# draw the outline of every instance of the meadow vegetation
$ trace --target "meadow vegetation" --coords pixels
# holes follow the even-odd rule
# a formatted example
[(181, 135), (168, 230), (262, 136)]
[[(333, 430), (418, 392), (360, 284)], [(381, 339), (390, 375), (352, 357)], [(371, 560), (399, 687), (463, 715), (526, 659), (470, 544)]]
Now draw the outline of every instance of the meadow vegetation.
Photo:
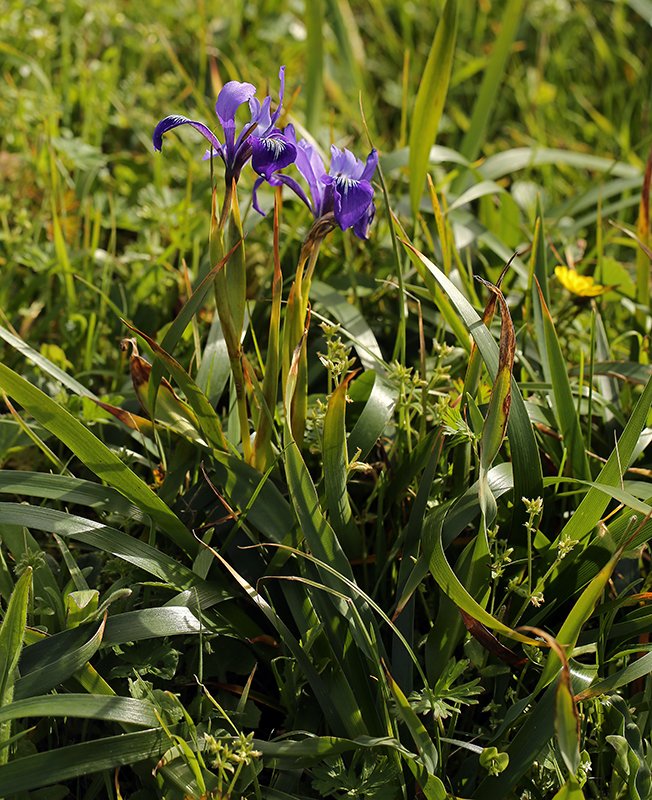
[[(652, 1), (626, 0), (304, 0), (129, 2), (117, 0), (0, 0), (0, 767), (0, 796), (22, 800), (307, 798), (652, 799), (652, 612), (651, 305)], [(206, 160), (203, 137), (220, 141)]]

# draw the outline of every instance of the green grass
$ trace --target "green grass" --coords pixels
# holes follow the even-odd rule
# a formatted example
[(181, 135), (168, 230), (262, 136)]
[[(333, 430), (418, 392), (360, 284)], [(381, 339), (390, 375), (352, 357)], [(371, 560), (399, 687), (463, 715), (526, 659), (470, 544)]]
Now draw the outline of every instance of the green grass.
[[(0, 6), (0, 462), (0, 788), (5, 798), (346, 798), (584, 798), (640, 799), (652, 797), (650, 644), (651, 428), (649, 176), (651, 75), (649, 2), (394, 2), (338, 0), (244, 3), (6, 2)], [(277, 103), (279, 66), (286, 64), (284, 116), (327, 152), (332, 142), (364, 159), (372, 144), (382, 156), (374, 180), (377, 213), (368, 242), (336, 229), (322, 237), (304, 206), (286, 192), (275, 221), (273, 189), (260, 187), (265, 219), (250, 206), (255, 174), (246, 166), (237, 186), (238, 205), (219, 222), (223, 199), (222, 164), (202, 162), (203, 143), (189, 126), (166, 134), (160, 155), (151, 147), (154, 125), (170, 113), (216, 125), (214, 101), (227, 80), (250, 81)], [(606, 287), (592, 297), (575, 295), (554, 272), (562, 264)], [(494, 284), (517, 250), (497, 293), (473, 278)]]

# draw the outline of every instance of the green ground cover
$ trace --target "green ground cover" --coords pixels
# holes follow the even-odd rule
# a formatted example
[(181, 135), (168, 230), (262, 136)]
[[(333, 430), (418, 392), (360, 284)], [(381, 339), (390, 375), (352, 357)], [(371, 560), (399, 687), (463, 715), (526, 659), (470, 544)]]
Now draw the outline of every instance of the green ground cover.
[[(0, 0), (0, 657), (0, 795), (7, 798), (346, 798), (652, 798), (650, 594), (652, 387), (650, 360), (651, 2), (317, 0), (247, 3)], [(291, 189), (311, 152), (327, 157), (337, 147), (329, 179), (309, 176), (311, 208)], [(201, 134), (224, 141), (230, 122), (242, 137), (206, 161)], [(278, 135), (241, 101), (254, 94), (260, 103), (269, 96)], [(154, 128), (167, 115), (181, 115), (208, 127), (169, 122), (153, 148)], [(297, 162), (272, 173), (285, 152)]]

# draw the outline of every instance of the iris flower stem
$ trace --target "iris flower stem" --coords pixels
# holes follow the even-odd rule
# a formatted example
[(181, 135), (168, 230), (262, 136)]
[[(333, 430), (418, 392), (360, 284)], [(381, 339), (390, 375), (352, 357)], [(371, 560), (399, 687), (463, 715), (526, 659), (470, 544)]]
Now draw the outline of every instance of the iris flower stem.
[[(330, 222), (322, 219), (315, 222), (302, 245), (295, 280), (287, 306), (283, 347), (283, 362), (282, 366), (283, 386), (285, 387), (293, 352), (301, 340), (305, 329), (310, 285), (321, 246), (327, 234), (333, 228)], [(307, 414), (307, 345), (305, 340), (298, 365), (297, 380), (290, 415), (290, 422), (293, 435), (300, 448), (302, 444)]]
[[(235, 329), (231, 310), (229, 305), (225, 268), (216, 275), (214, 286), (216, 306), (223, 332), (234, 382), (243, 450), (243, 459), (250, 464), (252, 453), (247, 408), (244, 374), (242, 362), (242, 351), (238, 335)], [(217, 220), (217, 197), (214, 189), (211, 222), (210, 245), (211, 264), (219, 263), (224, 254), (223, 233), (233, 197), (233, 182), (227, 185), (221, 216)]]

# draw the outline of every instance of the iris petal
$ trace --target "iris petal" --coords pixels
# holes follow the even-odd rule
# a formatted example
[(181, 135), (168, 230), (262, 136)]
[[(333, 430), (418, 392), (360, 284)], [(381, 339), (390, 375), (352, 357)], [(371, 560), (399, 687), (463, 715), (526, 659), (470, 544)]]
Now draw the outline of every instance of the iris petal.
[(207, 126), (200, 122), (191, 120), (181, 115), (171, 115), (160, 121), (156, 127), (153, 136), (153, 143), (155, 151), (160, 152), (162, 148), (162, 138), (165, 133), (181, 125), (188, 124), (198, 131), (210, 142), (213, 147), (221, 153), (222, 147), (219, 141), (210, 130)]
[(362, 172), (359, 176), (360, 180), (371, 181), (375, 172), (378, 162), (378, 151), (374, 148), (369, 154), (367, 158), (366, 164)]
[(279, 95), (279, 103), (278, 107), (272, 116), (270, 124), (274, 125), (278, 119), (281, 113), (284, 95), (285, 85), (285, 66), (282, 66), (279, 71), (279, 77), (281, 85)]
[(360, 177), (364, 168), (362, 162), (352, 153), (347, 149), (342, 150), (333, 145), (331, 147), (331, 155), (330, 174), (335, 177), (352, 178), (356, 179)]
[(223, 87), (218, 96), (215, 108), (217, 115), (224, 130), (227, 150), (231, 155), (235, 144), (235, 115), (240, 105), (254, 97), (256, 89), (252, 84), (235, 81), (230, 81)]
[(350, 228), (364, 216), (373, 200), (373, 189), (368, 182), (361, 182), (353, 179), (339, 178), (334, 181), (334, 212), (337, 223), (344, 230)]
[(312, 144), (304, 139), (297, 143), (297, 150), (296, 165), (300, 172), (307, 182), (313, 200), (314, 214), (317, 218), (330, 209), (326, 209), (326, 191), (323, 180), (326, 174), (322, 158)]
[(365, 240), (369, 238), (369, 230), (375, 216), (375, 212), (376, 208), (374, 203), (372, 202), (363, 215), (353, 226), (353, 231), (357, 238)]
[(294, 162), (297, 154), (297, 147), (279, 133), (278, 134), (263, 138), (252, 138), (252, 166), (255, 171), (269, 180), (274, 172), (288, 166)]

